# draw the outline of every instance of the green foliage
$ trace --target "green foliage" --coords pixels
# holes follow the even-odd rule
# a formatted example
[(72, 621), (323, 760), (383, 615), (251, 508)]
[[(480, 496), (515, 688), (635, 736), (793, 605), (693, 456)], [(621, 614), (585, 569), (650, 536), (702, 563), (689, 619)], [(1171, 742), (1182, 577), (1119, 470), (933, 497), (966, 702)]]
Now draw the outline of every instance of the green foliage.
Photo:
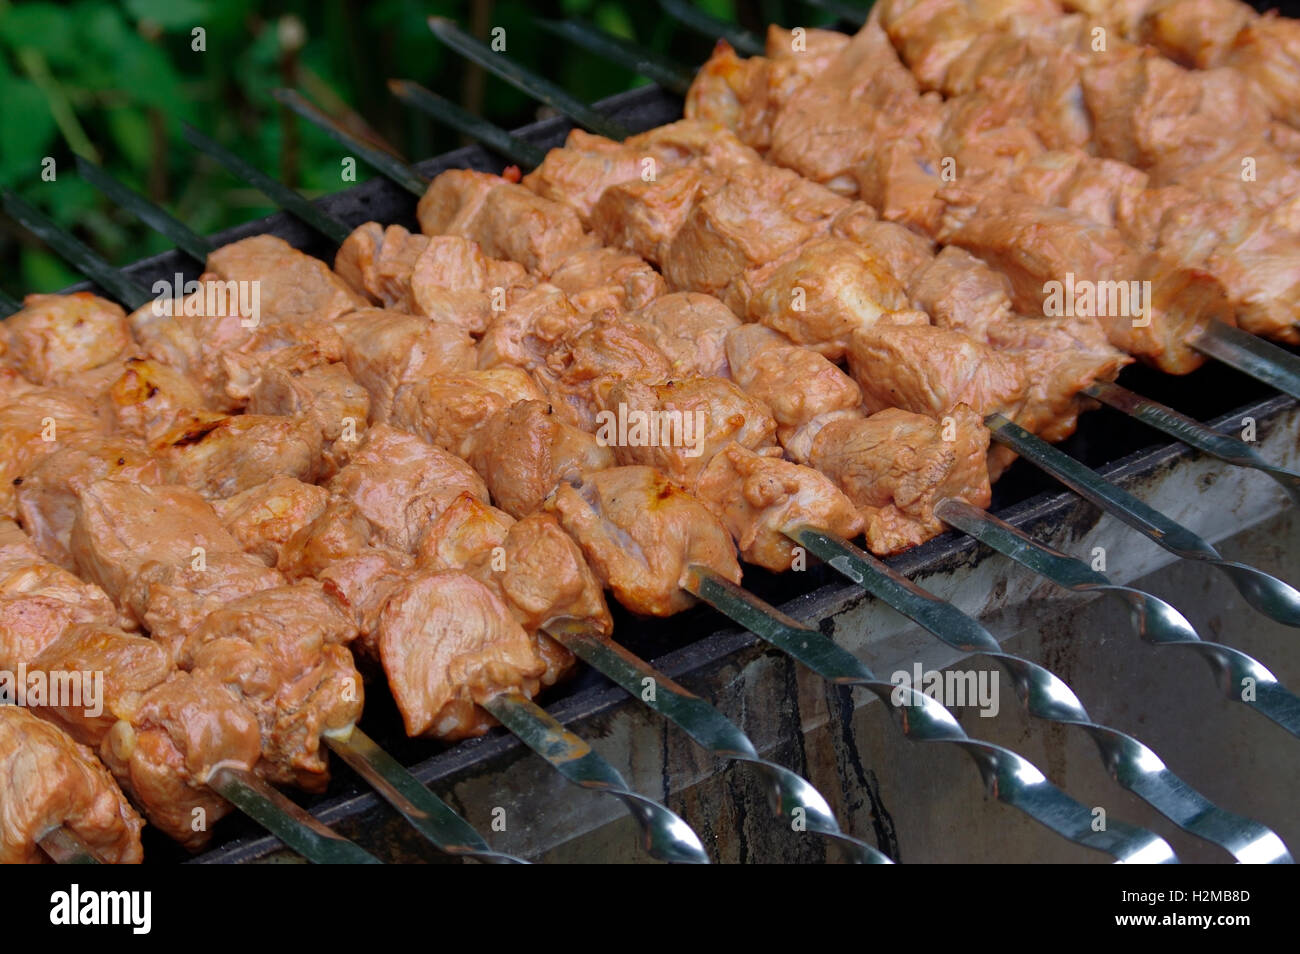
[[(328, 110), (350, 106), (387, 142), (414, 159), (460, 146), (459, 138), (401, 105), (386, 91), (388, 77), (412, 78), (509, 128), (537, 119), (537, 104), (492, 76), (471, 83), (469, 67), (439, 45), (424, 26), (427, 15), (443, 15), (483, 30), (499, 25), (507, 30), (507, 53), (591, 101), (645, 82), (624, 69), (562, 44), (534, 28), (531, 17), (578, 17), (686, 62), (700, 62), (712, 43), (671, 24), (652, 0), (622, 3), (611, 0), (336, 0), (332, 2), (228, 0), (76, 0), (70, 3), (0, 1), (0, 186), (13, 188), (114, 262), (122, 265), (169, 246), (105, 199), (75, 174), (74, 152), (89, 153), (117, 178), (154, 199), (197, 230), (210, 233), (270, 212), (264, 199), (191, 150), (180, 137), (180, 120), (194, 124), (269, 172), (312, 195), (340, 190), (340, 149), (327, 137), (280, 109), (269, 92), (291, 83)], [(0, 221), (0, 287), (15, 295), (64, 287), (78, 277), (38, 242), (6, 221)], [(737, 0), (696, 0), (708, 12), (754, 26), (771, 5)], [(41, 181), (41, 162), (49, 156), (58, 164), (55, 182)], [(195, 50), (195, 29), (203, 30), (203, 51)]]

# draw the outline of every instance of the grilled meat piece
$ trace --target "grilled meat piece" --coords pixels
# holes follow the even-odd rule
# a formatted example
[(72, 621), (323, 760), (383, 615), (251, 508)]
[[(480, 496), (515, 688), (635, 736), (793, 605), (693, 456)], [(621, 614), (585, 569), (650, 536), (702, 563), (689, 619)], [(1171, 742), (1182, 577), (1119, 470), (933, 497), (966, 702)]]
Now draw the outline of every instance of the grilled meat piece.
[(57, 386), (82, 373), (88, 372), (129, 356), (136, 349), (124, 311), (116, 304), (86, 292), (64, 295), (30, 295), (25, 298), (23, 308), (5, 320), (0, 332), (7, 340), (9, 361), (29, 380), (39, 385)]
[(687, 291), (662, 295), (625, 319), (649, 335), (651, 342), (670, 360), (670, 374), (672, 378), (695, 376), (728, 378), (732, 375), (725, 346), (727, 335), (742, 324), (732, 311), (712, 296)]
[(102, 403), (117, 430), (144, 441), (154, 441), (174, 425), (178, 417), (207, 410), (207, 403), (197, 386), (182, 372), (155, 359), (134, 357), (124, 361), (122, 373), (108, 387)]
[(733, 441), (712, 457), (695, 485), (698, 498), (705, 503), (731, 532), (745, 561), (779, 573), (791, 568), (797, 546), (783, 531), (805, 525), (823, 529), (850, 540), (862, 531), (863, 521), (853, 503), (829, 479), (816, 470), (781, 459), (774, 450), (760, 454)]
[(493, 317), (478, 347), (478, 368), (484, 370), (502, 367), (516, 367), (530, 371), (544, 364), (548, 355), (557, 348), (566, 335), (578, 332), (589, 324), (590, 318), (574, 306), (565, 292), (555, 285), (543, 282), (521, 297), (509, 308)]
[(322, 262), (293, 248), (281, 239), (265, 233), (230, 243), (212, 252), (207, 260), (207, 271), (217, 278), (229, 282), (258, 282), (259, 326), (284, 324), (294, 327), (315, 323), (327, 323), (333, 318), (367, 305), (366, 300)]
[(40, 838), (61, 825), (74, 834), (99, 858), (106, 863), (135, 864), (142, 860), (140, 833), (143, 823), (99, 760), (87, 749), (17, 705), (0, 707), (0, 783), (6, 795), (0, 815), (0, 864), (40, 863), (44, 857), (37, 844)]
[(370, 395), (352, 376), (343, 363), (330, 362), (299, 369), (272, 368), (262, 375), (251, 393), (247, 409), (248, 414), (294, 418), (310, 421), (320, 433), (322, 448), (317, 475), (319, 479), (327, 479), (345, 465), (362, 437), (370, 415)]
[(593, 314), (609, 308), (620, 312), (636, 310), (646, 306), (668, 291), (664, 278), (639, 256), (613, 248), (603, 246), (573, 253), (550, 275), (550, 281), (570, 298), (574, 307), (583, 314)]
[(957, 497), (984, 508), (992, 498), (986, 461), (990, 437), (979, 416), (964, 406), (953, 409), (950, 424), (943, 424), (925, 416), (890, 408), (864, 418), (842, 418), (826, 423), (813, 441), (810, 454), (811, 465), (832, 479), (858, 507), (865, 522), (865, 537), (869, 548), (878, 555), (892, 554), (919, 544), (945, 530), (944, 525), (933, 514), (933, 504), (944, 497)]
[(320, 427), (310, 419), (256, 414), (226, 416), (206, 411), (183, 419), (149, 446), (171, 482), (191, 487), (209, 500), (226, 498), (282, 475), (312, 482), (318, 475), (323, 446)]
[(100, 588), (45, 560), (14, 521), (0, 516), (0, 669), (15, 673), (20, 664), (28, 662), (73, 624), (82, 623), (110, 626), (118, 621), (118, 612), (112, 601)]
[(539, 676), (547, 669), (534, 644), (500, 598), (490, 588), (467, 574), (453, 571), (418, 571), (397, 587), (382, 611), (379, 627), (379, 650), (386, 674), (409, 735), (427, 735), (451, 741), (483, 734), (495, 721), (478, 705), (503, 691), (519, 691), (530, 696), (537, 692)]
[(99, 435), (106, 431), (104, 424), (95, 413), (92, 404), (76, 394), (60, 389), (38, 387), (12, 388), (0, 404), (0, 516), (16, 517), (15, 487), (21, 484), (23, 477), (42, 457), (59, 449), (64, 442), (78, 435)]
[(349, 499), (373, 527), (377, 542), (400, 551), (413, 553), (424, 525), (443, 511), (463, 492), (468, 492), (484, 502), (488, 500), (487, 490), (481, 478), (463, 461), (415, 436), (384, 425), (371, 428), (349, 464), (331, 480), (328, 489)]
[(99, 479), (114, 478), (137, 483), (156, 485), (165, 482), (162, 468), (143, 446), (134, 440), (85, 434), (79, 434), (57, 443), (53, 452), (39, 459), (23, 477), (15, 492), (17, 512), (23, 526), (42, 556), (70, 572), (77, 568), (68, 547), (79, 494)]
[(243, 549), (272, 567), (277, 565), (282, 549), (292, 535), (324, 513), (330, 494), (325, 488), (303, 482), (291, 477), (278, 477), (227, 498), (214, 502), (214, 508), (222, 523)]
[(473, 451), (478, 433), (496, 413), (520, 401), (544, 399), (543, 391), (528, 373), (518, 367), (499, 367), (486, 370), (434, 377), (411, 386), (403, 391), (394, 409), (393, 423), (458, 457), (467, 458)]
[(463, 568), (473, 559), (485, 553), (491, 557), (504, 559), (504, 548), (498, 552), (492, 552), (504, 544), (507, 533), (515, 521), (509, 514), (467, 493), (462, 493), (449, 507), (425, 528), (418, 545), (416, 563), (419, 568), (431, 570), (457, 570)]
[(476, 436), (468, 461), (484, 479), (492, 498), (501, 509), (515, 518), (521, 518), (537, 509), (560, 481), (578, 479), (585, 473), (614, 466), (616, 453), (589, 433), (568, 425), (544, 401), (519, 401), (493, 414)]
[(590, 566), (626, 609), (646, 615), (668, 616), (692, 606), (695, 599), (683, 589), (691, 565), (700, 564), (737, 583), (741, 576), (729, 532), (706, 507), (651, 467), (627, 466), (605, 470), (584, 478), (580, 486), (562, 482), (545, 506), (582, 548)]

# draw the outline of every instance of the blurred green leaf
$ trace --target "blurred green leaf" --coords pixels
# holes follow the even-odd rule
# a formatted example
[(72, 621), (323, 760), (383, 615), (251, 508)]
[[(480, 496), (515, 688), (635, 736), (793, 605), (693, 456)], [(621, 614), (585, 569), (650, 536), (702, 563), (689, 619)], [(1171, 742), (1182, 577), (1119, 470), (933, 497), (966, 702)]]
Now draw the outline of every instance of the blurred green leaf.
[(33, 2), (13, 5), (0, 17), (0, 35), (8, 46), (14, 49), (25, 47), (38, 50), (52, 60), (65, 61), (73, 58), (76, 50), (71, 20), (73, 11), (53, 3)]
[(0, 102), (4, 103), (0, 111), (0, 182), (39, 180), (41, 159), (50, 153), (56, 130), (54, 121), (44, 96), (34, 84), (25, 79), (7, 78), (0, 82)]
[(125, 0), (124, 4), (129, 14), (138, 21), (151, 21), (165, 30), (206, 26), (205, 20), (208, 16), (208, 5), (200, 0)]

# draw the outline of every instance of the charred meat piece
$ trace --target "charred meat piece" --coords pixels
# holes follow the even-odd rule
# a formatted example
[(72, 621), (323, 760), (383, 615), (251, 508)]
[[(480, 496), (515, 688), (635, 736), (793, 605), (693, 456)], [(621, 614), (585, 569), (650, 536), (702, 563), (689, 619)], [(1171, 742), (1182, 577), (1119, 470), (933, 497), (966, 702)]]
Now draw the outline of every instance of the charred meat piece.
[(124, 361), (122, 373), (108, 386), (103, 403), (116, 428), (127, 435), (146, 441), (157, 439), (174, 425), (178, 417), (206, 410), (207, 406), (205, 399), (193, 382), (179, 370), (152, 358), (131, 358)]
[(4, 706), (0, 708), (0, 785), (6, 794), (4, 811), (0, 813), (0, 864), (41, 863), (45, 858), (36, 843), (48, 833), (61, 825), (74, 834), (104, 863), (133, 864), (142, 861), (140, 834), (143, 823), (113, 779), (92, 752), (19, 706)]
[(562, 483), (546, 505), (582, 548), (592, 569), (626, 609), (645, 615), (668, 616), (692, 606), (695, 600), (684, 588), (691, 565), (700, 564), (737, 583), (741, 576), (729, 532), (705, 506), (652, 468), (641, 466), (611, 468), (585, 478), (580, 486)]
[(322, 435), (319, 427), (309, 419), (257, 414), (226, 416), (209, 412), (193, 415), (181, 421), (151, 444), (151, 448), (171, 482), (191, 487), (209, 500), (229, 497), (279, 476), (287, 476), (311, 482), (318, 475), (322, 452)]

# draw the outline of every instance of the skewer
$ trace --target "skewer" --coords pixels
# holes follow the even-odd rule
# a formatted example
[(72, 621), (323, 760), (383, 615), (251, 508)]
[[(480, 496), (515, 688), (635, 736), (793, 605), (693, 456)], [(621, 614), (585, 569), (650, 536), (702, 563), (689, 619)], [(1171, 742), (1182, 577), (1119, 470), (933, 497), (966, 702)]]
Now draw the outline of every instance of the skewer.
[[(250, 773), (223, 767), (208, 779), (209, 786), (295, 850), (314, 863), (380, 863), (372, 855), (328, 829), (263, 781)], [(75, 267), (135, 310), (154, 297), (132, 279), (115, 269), (86, 246), (14, 194), (5, 189), (3, 195), (5, 211), (17, 221), (44, 240)]]
[[(718, 757), (749, 763), (769, 780), (774, 806), (782, 819), (795, 818), (797, 810), (807, 829), (839, 842), (854, 860), (869, 863), (892, 863), (889, 858), (871, 845), (847, 835), (839, 827), (825, 798), (801, 776), (778, 764), (760, 757), (752, 741), (717, 709), (617, 643), (578, 626), (557, 623), (544, 628), (548, 634), (616, 684), (685, 731), (698, 744)], [(206, 137), (197, 134), (189, 140), (239, 175), (238, 169), (226, 162), (224, 149), (208, 150)], [(653, 679), (657, 691), (652, 699), (643, 698), (644, 679)], [(331, 220), (333, 230), (346, 232), (346, 226), (316, 209), (317, 215)]]
[(0, 290), (0, 319), (1, 319), (20, 310), (22, 306), (20, 302), (10, 296), (2, 290)]
[(94, 853), (75, 833), (63, 826), (58, 826), (40, 838), (37, 843), (43, 852), (56, 864), (82, 864), (97, 865), (102, 863)]
[(993, 414), (984, 419), (994, 438), (1055, 477), (1085, 499), (1119, 519), (1168, 551), (1184, 559), (1205, 562), (1222, 570), (1250, 605), (1263, 614), (1284, 625), (1300, 627), (1300, 591), (1283, 581), (1252, 566), (1224, 559), (1213, 546), (1195, 533), (1121, 489), (1078, 461), (998, 414)]
[(1300, 739), (1300, 698), (1287, 690), (1267, 667), (1247, 654), (1223, 644), (1202, 640), (1192, 625), (1176, 608), (1158, 597), (1135, 588), (1116, 584), (1086, 563), (1039, 542), (1012, 525), (959, 500), (945, 499), (935, 506), (936, 516), (1059, 586), (1081, 593), (1101, 591), (1118, 597), (1129, 606), (1138, 636), (1156, 646), (1184, 646), (1200, 654), (1207, 662), (1225, 696), (1231, 701), (1246, 704)]
[(112, 201), (131, 212), (151, 228), (163, 235), (193, 258), (203, 263), (213, 248), (207, 240), (195, 234), (168, 212), (127, 187), (104, 171), (97, 165), (78, 155), (75, 162), (81, 175)]
[(602, 31), (590, 24), (576, 19), (557, 21), (535, 16), (532, 21), (544, 31), (573, 43), (605, 59), (628, 66), (635, 73), (648, 78), (662, 87), (678, 95), (685, 95), (693, 78), (692, 74), (664, 56), (640, 47), (624, 39)]
[[(816, 630), (803, 625), (707, 568), (692, 566), (687, 589), (833, 684), (866, 687), (894, 711), (901, 731), (911, 740), (955, 743), (977, 763), (990, 795), (1030, 816), (1067, 839), (1129, 863), (1170, 863), (1178, 861), (1168, 843), (1153, 833), (1121, 821), (1110, 821), (1106, 831), (1092, 831), (1090, 811), (1051, 783), (1036, 766), (1009, 749), (969, 737), (946, 708), (921, 692), (878, 679), (866, 665)], [(901, 694), (906, 700), (895, 705), (892, 699)]]
[(865, 6), (861, 6), (839, 0), (800, 0), (804, 5), (825, 11), (834, 15), (844, 22), (860, 26), (864, 23), (870, 11), (870, 2)]
[(1219, 808), (1170, 770), (1154, 751), (1135, 737), (1094, 721), (1068, 685), (1051, 671), (1026, 658), (1005, 652), (995, 637), (975, 619), (933, 595), (880, 560), (843, 539), (816, 528), (806, 527), (789, 532), (790, 537), (891, 607), (912, 619), (946, 644), (963, 652), (984, 654), (1004, 667), (1029, 714), (1047, 721), (1077, 726), (1089, 732), (1109, 773), (1122, 786), (1142, 798), (1184, 830), (1223, 847), (1241, 863), (1292, 863), (1292, 858), (1279, 836), (1262, 824)]
[(1248, 443), (1218, 432), (1172, 409), (1112, 382), (1097, 382), (1085, 389), (1084, 393), (1195, 448), (1234, 465), (1253, 468), (1270, 476), (1285, 490), (1294, 502), (1300, 503), (1300, 474), (1268, 463)]
[(691, 29), (705, 36), (724, 39), (735, 49), (747, 55), (761, 55), (765, 50), (765, 45), (760, 38), (749, 32), (697, 9), (685, 0), (659, 0), (660, 8), (671, 17)]
[[(947, 710), (927, 698), (928, 705), (939, 708), (940, 717), (930, 708), (921, 739), (936, 741), (964, 741), (980, 767), (998, 797), (1075, 842), (1106, 851), (1123, 860), (1176, 860), (1167, 844), (1146, 830), (1122, 824), (1117, 837), (1093, 837), (1090, 813), (1050, 783), (1037, 768), (1017, 754), (967, 737)], [(815, 630), (803, 627), (740, 587), (697, 567), (694, 582), (686, 590), (822, 675), (842, 684), (862, 684), (888, 699), (892, 685), (878, 681), (860, 662)], [(313, 121), (330, 121), (317, 110), (304, 115)], [(902, 720), (904, 734), (912, 734), (910, 714)], [(350, 134), (338, 128), (335, 137), (346, 141)], [(945, 735), (949, 722), (960, 736)], [(998, 772), (1010, 773), (1016, 780), (1003, 780)], [(1022, 784), (1021, 777), (1035, 779), (1031, 785)]]
[[(507, 80), (521, 70), (512, 60), (494, 51), (488, 46), (464, 31), (451, 21), (441, 17), (430, 17), (427, 22), (431, 31), (445, 43), (463, 56)], [(586, 128), (612, 139), (621, 140), (630, 134), (624, 127), (573, 97), (559, 86), (547, 81), (539, 85), (533, 94), (539, 100), (566, 115), (581, 117), (578, 121)]]
[(528, 166), (538, 165), (545, 157), (545, 151), (517, 137), (506, 134), (496, 126), (481, 119), (456, 104), (412, 81), (391, 79), (388, 83), (389, 89), (396, 98), (454, 128), (465, 132), (511, 161)]

